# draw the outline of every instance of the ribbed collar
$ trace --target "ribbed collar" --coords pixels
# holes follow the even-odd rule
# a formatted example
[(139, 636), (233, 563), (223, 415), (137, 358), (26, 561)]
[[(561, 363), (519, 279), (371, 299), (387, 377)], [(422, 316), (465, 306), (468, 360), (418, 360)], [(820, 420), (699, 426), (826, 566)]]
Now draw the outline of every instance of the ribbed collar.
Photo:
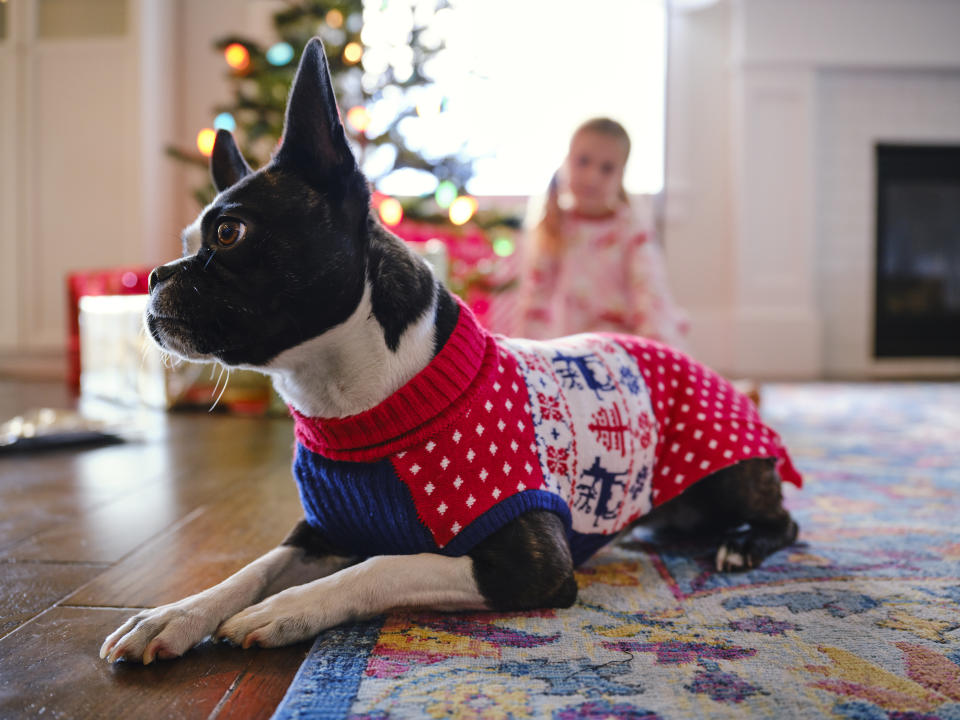
[(496, 348), (494, 339), (479, 323), (466, 305), (461, 302), (458, 321), (449, 339), (430, 363), (406, 384), (381, 403), (359, 414), (335, 419), (306, 417), (290, 407), (295, 423), (296, 440), (310, 450), (331, 459), (366, 462), (383, 458), (438, 430), (447, 419), (452, 419), (470, 394), (468, 390), (488, 374), (492, 367)]

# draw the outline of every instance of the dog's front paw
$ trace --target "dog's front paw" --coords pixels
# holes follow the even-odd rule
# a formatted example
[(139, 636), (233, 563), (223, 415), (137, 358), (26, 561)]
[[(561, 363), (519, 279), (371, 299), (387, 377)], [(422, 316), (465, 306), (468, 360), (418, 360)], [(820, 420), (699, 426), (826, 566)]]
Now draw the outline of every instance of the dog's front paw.
[(255, 645), (262, 647), (279, 647), (311, 638), (336, 622), (326, 622), (318, 611), (318, 603), (311, 599), (307, 588), (297, 587), (286, 590), (240, 612), (223, 622), (215, 634), (216, 639), (227, 640), (246, 649)]
[(143, 611), (132, 617), (106, 639), (100, 650), (100, 657), (110, 662), (120, 660), (141, 661), (146, 665), (157, 659), (169, 659), (178, 657), (211, 635), (218, 625), (219, 617), (209, 603), (198, 597), (192, 597), (175, 603)]

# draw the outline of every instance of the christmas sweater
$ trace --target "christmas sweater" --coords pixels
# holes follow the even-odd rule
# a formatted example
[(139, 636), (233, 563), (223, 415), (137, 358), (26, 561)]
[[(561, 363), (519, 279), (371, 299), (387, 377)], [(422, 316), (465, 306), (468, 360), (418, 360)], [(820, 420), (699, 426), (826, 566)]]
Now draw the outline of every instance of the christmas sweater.
[(293, 410), (297, 443), (293, 469), (307, 522), (334, 547), (358, 555), (433, 552), (459, 556), (522, 513), (535, 509), (553, 511), (563, 520), (577, 565), (639, 517), (718, 470), (748, 458), (775, 458), (781, 478), (800, 486), (801, 480), (776, 432), (763, 424), (753, 404), (721, 377), (680, 352), (647, 338), (610, 334), (582, 334), (546, 342), (493, 336), (480, 326), (469, 309), (461, 304), (459, 319), (449, 340), (426, 368), (382, 403), (357, 415), (335, 419), (308, 418)]

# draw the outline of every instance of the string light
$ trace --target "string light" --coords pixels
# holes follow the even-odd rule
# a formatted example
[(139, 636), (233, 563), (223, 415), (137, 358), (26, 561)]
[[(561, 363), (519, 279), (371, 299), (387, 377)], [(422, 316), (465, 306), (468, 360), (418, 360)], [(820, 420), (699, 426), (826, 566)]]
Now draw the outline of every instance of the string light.
[(515, 244), (512, 238), (505, 236), (499, 236), (493, 240), (492, 247), (495, 254), (500, 257), (510, 257), (515, 251)]
[(440, 182), (435, 192), (434, 198), (438, 206), (443, 209), (449, 208), (456, 198), (458, 193), (456, 185), (448, 180)]
[(356, 42), (350, 42), (344, 47), (343, 56), (345, 62), (349, 64), (355, 64), (361, 60), (363, 53), (363, 49), (362, 45)]
[(224, 51), (225, 58), (228, 65), (235, 70), (242, 71), (246, 69), (250, 63), (250, 54), (246, 47), (238, 43), (234, 43), (227, 46)]
[(403, 210), (401, 204), (394, 198), (386, 198), (381, 203), (379, 207), (379, 215), (382, 222), (386, 225), (392, 227), (398, 225), (401, 221), (403, 217)]
[(289, 43), (283, 42), (279, 42), (270, 47), (266, 53), (266, 58), (269, 63), (275, 66), (282, 66), (287, 64), (294, 58), (294, 49)]
[(449, 217), (451, 222), (455, 225), (463, 225), (469, 221), (474, 215), (477, 209), (478, 204), (475, 198), (468, 196), (461, 196), (456, 198), (450, 206), (449, 211)]
[(224, 112), (217, 115), (213, 125), (214, 129), (223, 129), (233, 133), (236, 128), (236, 122), (234, 116), (228, 112)]
[(357, 131), (362, 133), (369, 127), (371, 119), (369, 111), (363, 106), (354, 106), (347, 112), (347, 122)]
[(332, 28), (340, 28), (343, 23), (343, 15), (338, 9), (330, 9), (325, 16), (325, 21), (328, 26)]
[(208, 157), (212, 155), (214, 145), (216, 137), (216, 131), (211, 128), (205, 128), (198, 132), (196, 143), (198, 150), (203, 156)]
[(419, 117), (434, 117), (438, 115), (442, 112), (443, 104), (443, 98), (441, 97), (434, 96), (417, 103), (416, 107), (416, 111)]

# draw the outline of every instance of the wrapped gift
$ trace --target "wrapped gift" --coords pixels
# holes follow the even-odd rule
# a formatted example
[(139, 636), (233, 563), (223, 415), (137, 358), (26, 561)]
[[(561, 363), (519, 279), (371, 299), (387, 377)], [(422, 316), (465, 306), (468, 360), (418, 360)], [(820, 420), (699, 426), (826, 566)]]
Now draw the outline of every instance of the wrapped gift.
[(181, 361), (161, 351), (149, 338), (143, 324), (143, 314), (150, 296), (140, 295), (94, 295), (79, 297), (80, 388), (84, 396), (105, 399), (128, 405), (146, 405), (159, 408), (199, 407), (207, 410), (214, 406), (238, 413), (262, 414), (272, 407), (274, 396), (269, 379), (260, 373), (227, 368), (217, 363), (198, 363)]
[(67, 327), (68, 385), (74, 392), (79, 391), (81, 366), (80, 361), (79, 304), (81, 297), (87, 296), (144, 294), (148, 292), (149, 267), (126, 267), (119, 268), (79, 271), (68, 274), (66, 280), (68, 329)]

